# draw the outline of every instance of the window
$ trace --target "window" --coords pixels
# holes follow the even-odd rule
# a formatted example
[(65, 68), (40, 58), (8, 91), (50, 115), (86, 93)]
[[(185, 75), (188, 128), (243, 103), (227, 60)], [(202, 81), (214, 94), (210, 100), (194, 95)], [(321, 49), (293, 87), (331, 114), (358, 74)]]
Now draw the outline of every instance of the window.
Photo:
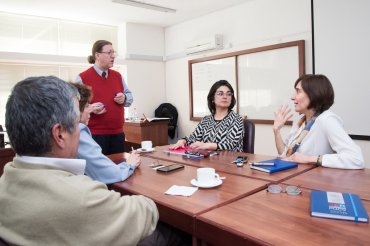
[[(77, 75), (92, 65), (87, 63), (87, 56), (90, 55), (92, 45), (96, 40), (103, 39), (111, 41), (114, 47), (118, 47), (117, 35), (118, 27), (114, 26), (101, 25), (61, 20), (57, 19), (18, 15), (0, 12), (0, 53), (3, 52), (0, 63), (0, 124), (5, 126), (5, 114), (6, 102), (13, 86), (18, 82), (30, 76), (41, 76), (54, 75), (66, 81), (71, 82), (75, 81)], [(113, 68), (121, 72), (125, 71), (126, 66), (118, 66)]]

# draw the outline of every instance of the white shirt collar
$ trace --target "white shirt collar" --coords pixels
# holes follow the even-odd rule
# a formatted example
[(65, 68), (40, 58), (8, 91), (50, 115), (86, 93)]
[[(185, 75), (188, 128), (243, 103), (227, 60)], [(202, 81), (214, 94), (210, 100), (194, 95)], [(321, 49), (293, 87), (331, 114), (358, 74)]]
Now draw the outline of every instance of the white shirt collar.
[[(105, 72), (98, 67), (98, 66), (94, 64), (94, 66), (93, 66), (96, 72), (97, 72), (101, 77), (103, 72)], [(108, 70), (105, 71), (106, 73), (106, 79), (108, 76)]]
[(42, 157), (24, 156), (20, 156), (16, 155), (15, 160), (21, 161), (30, 164), (41, 164), (45, 165), (59, 168), (73, 173), (77, 175), (83, 175), (85, 170), (86, 162), (86, 160), (80, 159), (55, 158)]

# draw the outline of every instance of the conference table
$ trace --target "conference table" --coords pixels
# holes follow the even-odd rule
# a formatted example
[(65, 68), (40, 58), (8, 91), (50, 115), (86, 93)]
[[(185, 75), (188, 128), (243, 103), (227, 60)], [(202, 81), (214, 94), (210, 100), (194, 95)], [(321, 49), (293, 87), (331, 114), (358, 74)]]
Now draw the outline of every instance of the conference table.
[(370, 201), (370, 169), (358, 170), (347, 170), (331, 168), (319, 167), (287, 180), (283, 183), (308, 188), (314, 190), (320, 190), (337, 192), (352, 193), (359, 195), (362, 199)]
[[(266, 191), (262, 191), (221, 207), (212, 210), (197, 216), (195, 224), (195, 237), (205, 241), (213, 245), (271, 245), (340, 245), (370, 245), (370, 228), (369, 223), (357, 223), (350, 221), (345, 221), (313, 217), (310, 216), (310, 190), (306, 189), (302, 189), (302, 195), (291, 195), (284, 193), (274, 194)], [(370, 211), (370, 201), (362, 200), (367, 211)]]
[[(272, 159), (276, 157), (265, 155), (258, 155), (241, 152), (225, 151), (221, 151), (216, 155), (211, 156), (203, 159), (191, 159), (185, 158), (181, 155), (177, 154), (170, 154), (166, 153), (170, 145), (165, 146), (160, 146), (155, 147), (155, 151), (146, 154), (146, 156), (156, 159), (170, 161), (177, 163), (181, 163), (186, 165), (198, 167), (211, 167), (216, 169), (216, 170), (236, 175), (259, 179), (271, 182), (278, 183), (283, 181), (300, 173), (303, 173), (316, 167), (313, 165), (300, 165), (296, 168), (291, 169), (282, 171), (272, 174), (266, 173), (249, 168), (250, 163), (262, 161)], [(247, 165), (242, 166), (244, 167), (238, 167), (235, 163), (231, 163), (239, 156), (247, 156), (249, 160)]]
[[(194, 218), (198, 215), (212, 209), (242, 198), (263, 189), (267, 187), (268, 182), (256, 179), (248, 178), (218, 171), (217, 173), (222, 177), (224, 177), (222, 185), (211, 189), (205, 189), (199, 188), (191, 197), (166, 195), (165, 193), (172, 185), (183, 186), (191, 186), (190, 181), (196, 177), (196, 172), (197, 168), (192, 166), (186, 166), (182, 169), (167, 173), (160, 173), (153, 169), (148, 165), (155, 164), (168, 165), (174, 163), (168, 161), (160, 160), (156, 160), (152, 158), (142, 157), (142, 162), (139, 168), (135, 172), (133, 176), (122, 182), (112, 184), (110, 188), (124, 195), (140, 194), (151, 198), (157, 205), (161, 220), (191, 234), (194, 234)], [(113, 161), (121, 159), (119, 155), (109, 155)]]
[[(370, 172), (366, 170), (344, 170), (302, 165), (292, 169), (270, 174), (250, 169), (248, 165), (240, 167), (230, 163), (238, 156), (248, 156), (250, 161), (261, 161), (274, 158), (269, 156), (227, 151), (222, 151), (217, 155), (198, 160), (186, 159), (179, 155), (167, 154), (163, 152), (170, 146), (156, 146), (154, 152), (142, 153), (142, 163), (132, 176), (125, 181), (112, 184), (110, 188), (124, 195), (141, 194), (153, 199), (157, 205), (161, 220), (175, 227), (193, 235), (193, 245), (290, 245), (370, 245), (370, 230), (369, 223), (359, 223), (353, 222), (311, 217), (310, 212), (310, 191), (314, 189), (343, 192), (351, 192), (359, 195), (367, 211), (370, 211)], [(172, 185), (185, 186), (191, 186), (190, 180), (196, 178), (196, 170), (200, 167), (213, 167), (219, 175), (225, 178), (220, 186), (208, 189), (200, 188), (190, 197), (166, 195), (165, 193)], [(276, 194), (266, 192), (266, 186), (277, 183), (283, 187), (290, 185), (299, 185), (303, 191), (302, 195), (295, 196), (284, 193)], [(184, 169), (165, 174), (159, 173), (151, 168), (151, 164), (169, 165), (175, 163), (181, 163), (185, 165)], [(121, 161), (128, 155), (122, 153), (108, 156), (117, 163)]]

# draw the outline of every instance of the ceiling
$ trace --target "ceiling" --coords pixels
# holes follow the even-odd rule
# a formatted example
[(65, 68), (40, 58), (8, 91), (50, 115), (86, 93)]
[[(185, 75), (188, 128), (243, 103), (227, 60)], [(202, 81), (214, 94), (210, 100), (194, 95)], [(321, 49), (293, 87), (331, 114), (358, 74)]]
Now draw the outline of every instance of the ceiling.
[(163, 6), (169, 8), (176, 9), (176, 13), (168, 13), (115, 3), (110, 0), (18, 0), (0, 0), (0, 11), (4, 12), (29, 15), (36, 16), (49, 17), (100, 24), (113, 25), (118, 25), (124, 22), (130, 22), (146, 24), (165, 27), (169, 26), (220, 10), (251, 0), (136, 0), (138, 1)]

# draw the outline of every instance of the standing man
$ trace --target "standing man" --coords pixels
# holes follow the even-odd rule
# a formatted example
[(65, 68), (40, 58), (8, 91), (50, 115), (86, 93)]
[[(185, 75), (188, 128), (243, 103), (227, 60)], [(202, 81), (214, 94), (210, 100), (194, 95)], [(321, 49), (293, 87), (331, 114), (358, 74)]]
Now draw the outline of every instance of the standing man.
[(76, 82), (86, 84), (92, 88), (93, 96), (91, 103), (95, 106), (90, 119), (89, 126), (94, 140), (101, 146), (103, 154), (107, 155), (117, 153), (124, 152), (124, 146), (125, 136), (123, 131), (124, 117), (124, 107), (129, 107), (133, 101), (132, 93), (128, 88), (122, 76), (119, 72), (110, 69), (114, 64), (114, 60), (116, 55), (111, 42), (104, 40), (97, 40), (92, 47), (92, 54), (88, 56), (89, 63), (94, 65), (77, 76)]
[(166, 231), (155, 230), (159, 216), (155, 203), (151, 200), (143, 196), (121, 196), (116, 192), (108, 190), (106, 185), (92, 180), (84, 174), (86, 160), (76, 159), (80, 133), (79, 126), (80, 115), (78, 100), (79, 94), (75, 87), (55, 77), (29, 77), (16, 84), (6, 104), (6, 126), (8, 131), (10, 142), (16, 153), (14, 160), (6, 165), (3, 174), (0, 178), (0, 237), (10, 244), (19, 245), (137, 245), (140, 241), (149, 245), (158, 245), (157, 238), (166, 238), (172, 235)]

